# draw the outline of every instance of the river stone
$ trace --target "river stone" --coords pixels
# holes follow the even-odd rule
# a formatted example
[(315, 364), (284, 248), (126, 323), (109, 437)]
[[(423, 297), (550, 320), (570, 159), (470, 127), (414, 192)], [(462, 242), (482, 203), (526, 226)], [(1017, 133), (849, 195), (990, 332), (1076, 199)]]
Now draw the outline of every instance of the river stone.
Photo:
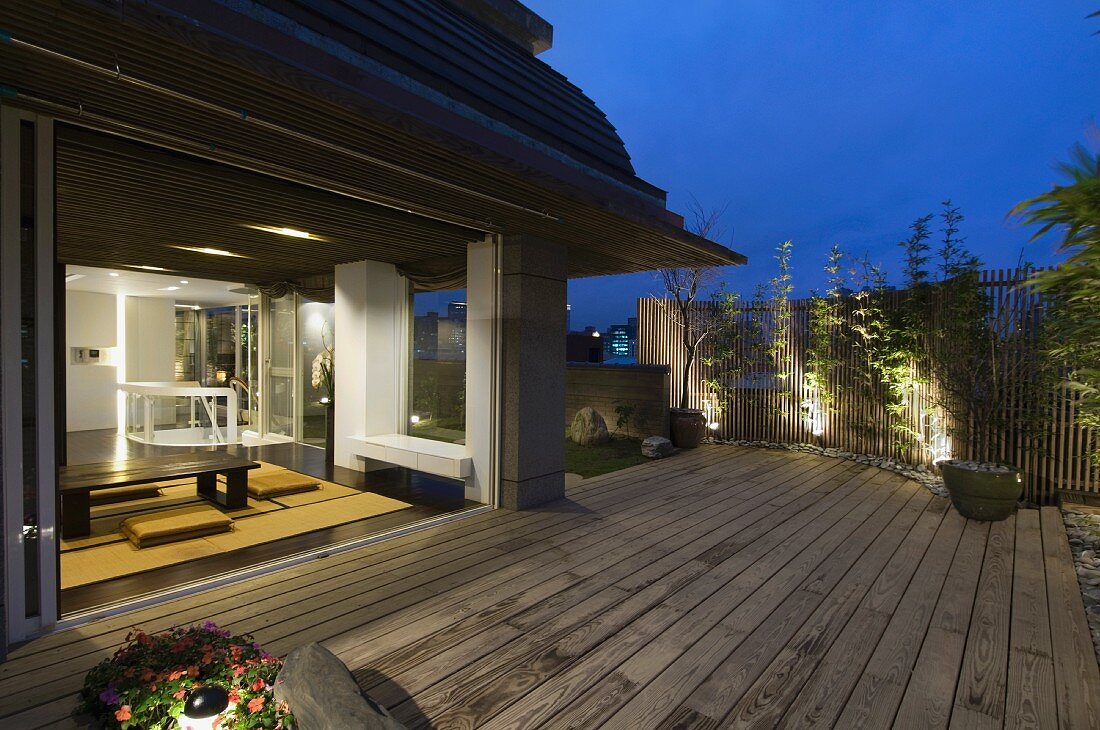
[(654, 459), (658, 459), (672, 454), (676, 450), (669, 439), (658, 436), (652, 436), (645, 439), (642, 443), (641, 448), (641, 452), (643, 456)]
[(352, 728), (367, 730), (405, 730), (404, 726), (393, 718), (384, 708), (360, 690), (355, 680), (342, 661), (325, 648), (316, 643), (311, 643), (292, 650), (274, 682), (274, 695), (277, 701), (285, 701), (301, 730), (345, 730)]
[(570, 434), (571, 441), (584, 446), (592, 446), (602, 444), (610, 441), (610, 436), (604, 419), (600, 413), (591, 407), (582, 407), (576, 414), (571, 425)]

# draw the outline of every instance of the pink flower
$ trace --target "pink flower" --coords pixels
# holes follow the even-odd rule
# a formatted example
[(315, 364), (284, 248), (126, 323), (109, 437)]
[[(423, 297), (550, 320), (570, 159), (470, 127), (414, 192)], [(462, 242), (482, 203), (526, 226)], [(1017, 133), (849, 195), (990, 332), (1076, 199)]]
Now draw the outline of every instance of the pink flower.
[(183, 699), (187, 694), (186, 689), (180, 688), (177, 692), (173, 693), (173, 697), (176, 699)]
[(122, 722), (130, 720), (132, 716), (131, 709), (129, 705), (123, 705), (120, 709), (115, 712), (115, 716), (117, 721)]
[(248, 705), (248, 709), (250, 713), (254, 713), (259, 712), (262, 708), (265, 702), (265, 696), (259, 696), (249, 701)]

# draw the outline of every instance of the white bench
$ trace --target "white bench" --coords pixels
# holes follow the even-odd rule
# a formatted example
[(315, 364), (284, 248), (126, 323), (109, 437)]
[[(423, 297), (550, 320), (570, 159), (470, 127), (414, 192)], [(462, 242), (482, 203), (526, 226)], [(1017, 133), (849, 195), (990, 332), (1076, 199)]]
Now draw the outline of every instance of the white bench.
[(348, 437), (351, 452), (359, 456), (449, 478), (464, 479), (472, 474), (472, 460), (465, 445), (444, 442), (398, 434)]

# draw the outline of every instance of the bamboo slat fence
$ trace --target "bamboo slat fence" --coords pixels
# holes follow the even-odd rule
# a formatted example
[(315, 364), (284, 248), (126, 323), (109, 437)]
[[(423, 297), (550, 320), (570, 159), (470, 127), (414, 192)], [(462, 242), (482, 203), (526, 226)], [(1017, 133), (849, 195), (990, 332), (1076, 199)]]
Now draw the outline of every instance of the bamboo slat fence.
[[(953, 458), (983, 458), (973, 443), (956, 443), (944, 437), (955, 431), (948, 415), (936, 407), (936, 388), (926, 363), (912, 363), (915, 380), (899, 408), (888, 409), (887, 386), (874, 374), (856, 337), (834, 337), (828, 383), (829, 399), (814, 399), (806, 385), (811, 299), (786, 301), (787, 312), (777, 313), (774, 302), (737, 304), (731, 319), (737, 331), (734, 357), (739, 363), (731, 382), (729, 363), (712, 363), (716, 339), (704, 340), (689, 381), (689, 407), (706, 410), (719, 438), (787, 443), (808, 443), (844, 451), (881, 456), (931, 467), (945, 447)], [(1010, 333), (1013, 344), (996, 366), (996, 377), (1008, 380), (994, 438), (985, 457), (1019, 467), (1025, 474), (1027, 499), (1034, 503), (1052, 503), (1062, 492), (1100, 494), (1100, 472), (1088, 459), (1097, 435), (1074, 423), (1074, 393), (1060, 385), (1039, 389), (1027, 381), (1028, 370), (1016, 366), (1036, 352), (1043, 305), (1035, 293), (1021, 284), (1029, 272), (1008, 269), (981, 272), (978, 282), (991, 303), (991, 317), (1001, 333)], [(668, 299), (647, 298), (638, 300), (638, 364), (667, 365), (671, 368), (671, 407), (677, 407), (683, 376), (684, 353)], [(858, 324), (859, 310), (849, 295), (841, 308), (838, 331), (849, 331)], [(778, 327), (782, 333), (785, 314), (790, 316), (784, 335), (770, 342), (771, 357), (760, 357), (760, 342)], [(724, 396), (719, 396), (706, 382), (722, 372), (728, 373)], [(1025, 414), (1033, 413), (1036, 397), (1047, 415), (1039, 429)], [(886, 308), (899, 306), (904, 292), (889, 292), (882, 304)], [(699, 308), (715, 305), (701, 302)]]

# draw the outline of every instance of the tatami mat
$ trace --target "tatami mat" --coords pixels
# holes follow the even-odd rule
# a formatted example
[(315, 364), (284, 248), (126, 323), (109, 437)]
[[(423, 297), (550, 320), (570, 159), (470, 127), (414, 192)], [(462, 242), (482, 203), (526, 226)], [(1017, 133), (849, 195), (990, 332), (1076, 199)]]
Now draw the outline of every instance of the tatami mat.
[[(222, 511), (234, 519), (233, 530), (227, 533), (141, 549), (136, 548), (118, 530), (122, 522), (129, 517), (199, 504), (211, 504), (197, 495), (194, 479), (161, 484), (160, 496), (92, 507), (91, 534), (84, 537), (61, 540), (61, 576), (62, 590), (254, 546), (407, 508), (413, 505), (376, 494), (322, 480), (319, 489), (267, 499), (248, 498), (246, 508)], [(261, 468), (253, 471), (258, 474), (282, 471), (282, 467), (261, 462)]]
[(372, 493), (353, 490), (356, 494), (275, 511), (235, 521), (231, 532), (154, 547), (138, 549), (127, 540), (79, 550), (72, 550), (61, 555), (61, 588), (66, 589), (207, 557), (409, 508), (410, 504)]

